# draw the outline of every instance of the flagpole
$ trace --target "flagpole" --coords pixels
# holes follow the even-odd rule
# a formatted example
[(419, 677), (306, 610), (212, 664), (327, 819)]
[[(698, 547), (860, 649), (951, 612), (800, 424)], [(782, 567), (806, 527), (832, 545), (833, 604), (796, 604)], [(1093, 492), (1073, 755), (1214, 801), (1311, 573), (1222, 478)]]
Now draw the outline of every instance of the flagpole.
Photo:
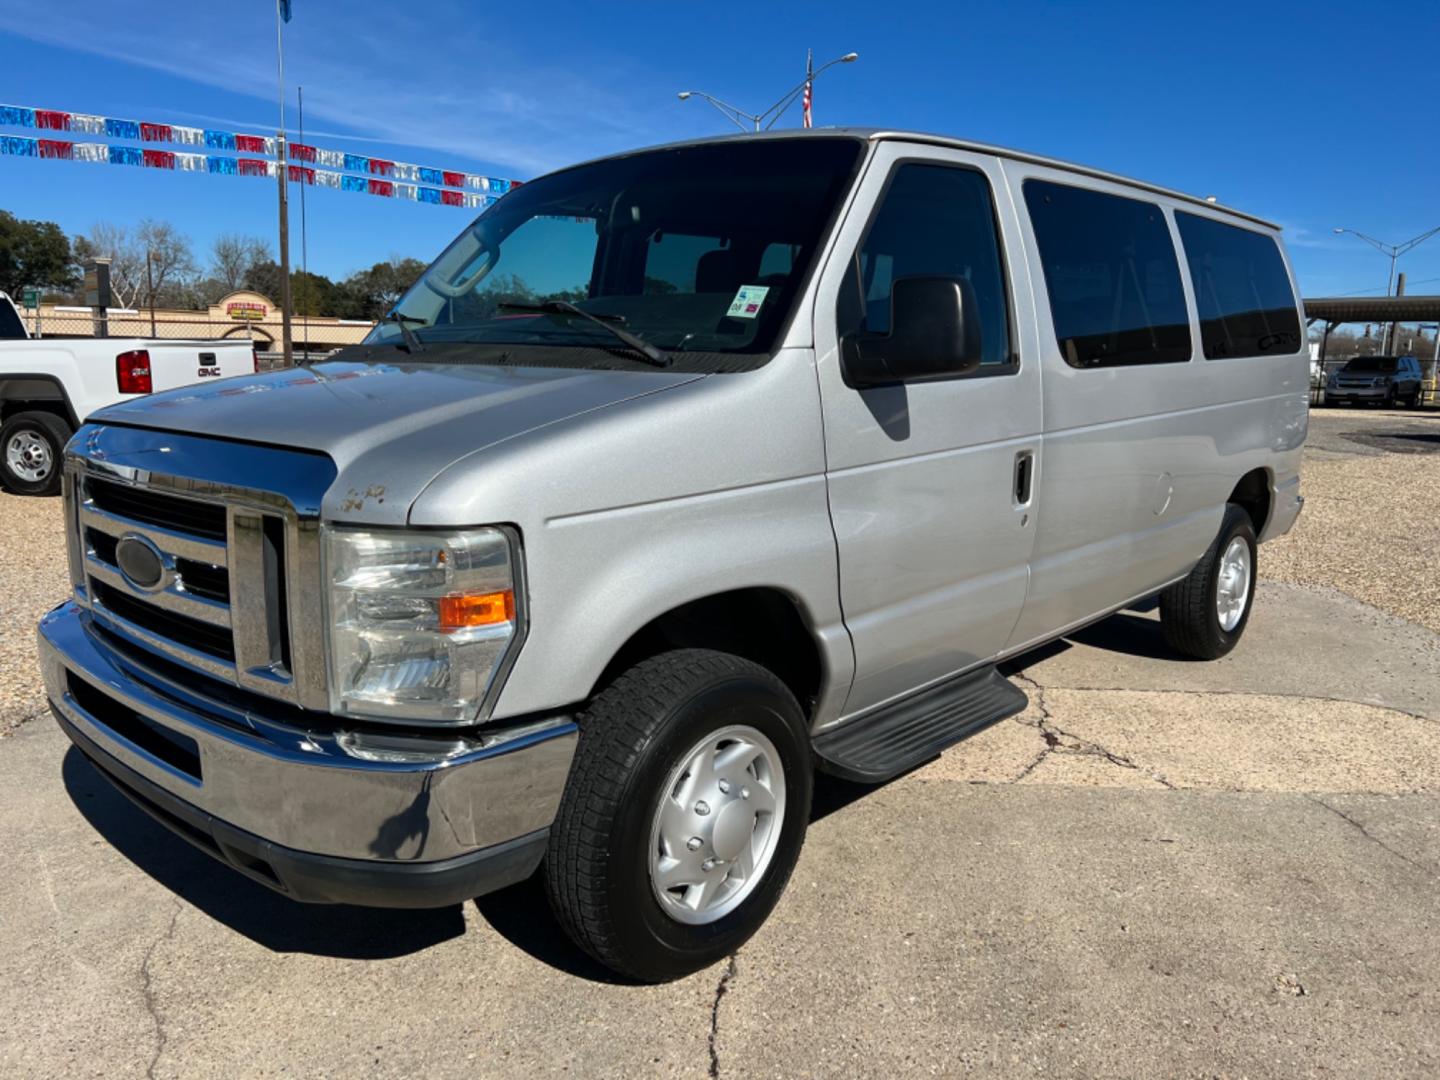
[(812, 127), (813, 91), (813, 81), (814, 77), (813, 62), (813, 49), (807, 49), (807, 69), (803, 118), (803, 127), (808, 128)]
[(291, 314), (292, 303), (290, 279), (287, 175), (288, 154), (286, 149), (284, 92), (282, 0), (276, 0), (279, 123), (276, 144), (277, 175), (279, 188), (279, 219), (280, 303), (282, 319), (282, 347), (283, 365), (289, 368), (293, 363), (293, 348)]

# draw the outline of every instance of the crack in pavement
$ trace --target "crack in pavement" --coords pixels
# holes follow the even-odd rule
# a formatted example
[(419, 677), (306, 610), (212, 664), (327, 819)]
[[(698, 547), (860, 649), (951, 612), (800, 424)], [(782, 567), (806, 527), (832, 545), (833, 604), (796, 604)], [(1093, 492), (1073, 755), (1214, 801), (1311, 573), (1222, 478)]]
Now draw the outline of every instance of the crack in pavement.
[[(1175, 790), (1176, 786), (1161, 774), (1142, 767), (1131, 758), (1112, 751), (1098, 743), (1080, 737), (1056, 726), (1044, 700), (1045, 687), (1032, 677), (1019, 671), (1010, 676), (1025, 683), (1036, 692), (1036, 707), (1040, 713), (1040, 719), (1033, 723), (1018, 721), (1037, 730), (1046, 744), (1045, 749), (1010, 782), (1017, 782), (1032, 772), (1052, 753), (1099, 757), (1119, 767), (1141, 772), (1168, 790)], [(1062, 739), (1071, 740), (1069, 745), (1062, 743)]]
[(173, 937), (179, 915), (184, 907), (179, 896), (176, 896), (174, 910), (166, 930), (148, 948), (141, 966), (141, 987), (144, 1003), (154, 1025), (156, 1041), (155, 1049), (146, 1071), (147, 1079), (154, 1080), (157, 1066), (166, 1046), (168, 1039), (163, 1020), (156, 1006), (150, 969), (151, 961), (156, 950), (159, 946)]
[(1397, 850), (1375, 836), (1359, 821), (1312, 793), (1305, 793), (1308, 798), (1348, 824), (1366, 838), (1397, 858), (1423, 873), (1428, 877), (1435, 877), (1437, 872)]
[(49, 711), (47, 707), (42, 707), (35, 712), (25, 715), (11, 721), (0, 723), (0, 738), (9, 738), (23, 726), (44, 716), (48, 715)]
[(712, 1005), (710, 1028), (708, 1039), (709, 1061), (709, 1077), (715, 1080), (719, 1077), (720, 1066), (717, 1045), (719, 1013), (722, 1000), (729, 988), (730, 983), (737, 973), (738, 951), (729, 956), (726, 967), (717, 984)]
[[(1417, 720), (1436, 722), (1440, 718), (1424, 713), (1415, 712), (1393, 705), (1346, 697), (1262, 691), (1214, 689), (1209, 690), (1189, 689), (1171, 689), (1101, 686), (1055, 685), (1053, 689), (1077, 692), (1153, 694), (1170, 694), (1205, 697), (1218, 696), (1243, 696), (1276, 698), (1300, 701), (1317, 701), (1356, 705), (1390, 711)], [(1034, 682), (1032, 678), (1017, 672), (1012, 677)]]
[(1039, 728), (1046, 747), (1012, 779), (1012, 783), (1022, 780), (1046, 760), (1058, 744), (1058, 738), (1054, 737), (1046, 728), (1051, 718), (1045, 699), (1045, 687), (1029, 676), (1017, 671), (1014, 677), (1028, 684), (1035, 691), (1035, 705), (1041, 716)]

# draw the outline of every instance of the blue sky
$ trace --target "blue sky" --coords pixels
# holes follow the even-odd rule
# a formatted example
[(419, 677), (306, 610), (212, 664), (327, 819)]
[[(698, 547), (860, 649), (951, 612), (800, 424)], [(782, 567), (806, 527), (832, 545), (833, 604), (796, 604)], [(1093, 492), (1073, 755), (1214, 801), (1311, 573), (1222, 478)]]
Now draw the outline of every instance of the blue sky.
[[(306, 141), (397, 160), (521, 178), (607, 151), (727, 130), (725, 120), (701, 100), (679, 102), (675, 91), (693, 87), (758, 112), (802, 77), (806, 47), (821, 61), (856, 49), (860, 62), (831, 69), (816, 83), (816, 123), (918, 128), (1033, 150), (1204, 194), (1282, 223), (1306, 295), (1383, 291), (1389, 261), (1354, 238), (1331, 233), (1337, 224), (1399, 242), (1440, 223), (1440, 116), (1434, 85), (1418, 82), (1440, 37), (1440, 6), (1434, 0), (1231, 4), (960, 2), (777, 4), (626, 3), (378, 3), (371, 0), (296, 0), (285, 43), (292, 126), (295, 84), (305, 85)], [(211, 3), (0, 0), (0, 102), (263, 134), (276, 126), (274, 18), (270, 0)], [(203, 250), (219, 231), (274, 234), (276, 190), (260, 180), (0, 157), (0, 208), (83, 232), (98, 219), (130, 224), (147, 215), (171, 219)], [(309, 267), (335, 277), (393, 254), (432, 258), (463, 225), (467, 211), (314, 189), (307, 194)], [(1440, 292), (1440, 236), (1401, 260), (1415, 291)], [(1411, 62), (1392, 68), (1385, 49)], [(784, 122), (799, 125), (798, 105)]]

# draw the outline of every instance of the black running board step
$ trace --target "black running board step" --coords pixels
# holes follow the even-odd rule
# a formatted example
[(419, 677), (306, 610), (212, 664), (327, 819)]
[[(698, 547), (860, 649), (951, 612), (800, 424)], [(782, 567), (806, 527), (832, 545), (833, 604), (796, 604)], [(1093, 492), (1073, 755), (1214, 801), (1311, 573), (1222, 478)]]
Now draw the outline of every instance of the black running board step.
[(1022, 710), (1029, 704), (1026, 695), (991, 665), (932, 687), (813, 739), (821, 770), (844, 779), (864, 783), (878, 783), (889, 780), (939, 755), (943, 750)]

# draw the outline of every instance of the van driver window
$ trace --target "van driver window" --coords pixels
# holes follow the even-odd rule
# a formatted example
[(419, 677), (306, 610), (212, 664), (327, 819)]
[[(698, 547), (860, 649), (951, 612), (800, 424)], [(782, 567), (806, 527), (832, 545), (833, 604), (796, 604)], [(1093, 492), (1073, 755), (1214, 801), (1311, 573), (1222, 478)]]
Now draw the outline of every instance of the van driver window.
[(1011, 344), (1008, 305), (996, 220), (988, 180), (976, 169), (909, 163), (898, 166), (857, 253), (837, 304), (837, 325), (841, 337), (859, 331), (884, 334), (890, 330), (891, 294), (895, 280), (906, 277), (933, 276), (968, 279), (974, 290), (982, 344), (981, 373), (1015, 368)]
[(1023, 189), (1043, 267), (1058, 347), (1067, 363), (1078, 368), (1182, 362), (1192, 357), (1189, 319), (1175, 251), (1163, 211), (1154, 204), (1077, 187), (1033, 179), (1025, 181)]

